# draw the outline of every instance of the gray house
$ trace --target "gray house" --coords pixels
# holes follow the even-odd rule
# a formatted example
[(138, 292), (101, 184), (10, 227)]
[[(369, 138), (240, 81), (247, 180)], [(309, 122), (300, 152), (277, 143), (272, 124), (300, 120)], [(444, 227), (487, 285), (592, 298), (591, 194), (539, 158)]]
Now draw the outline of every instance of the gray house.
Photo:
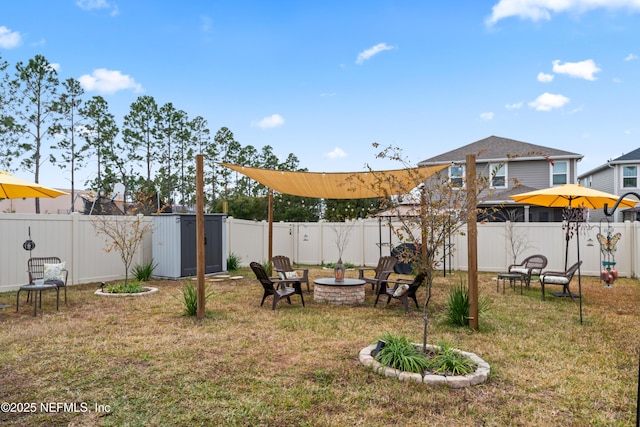
[(462, 185), (465, 175), (466, 156), (473, 153), (476, 157), (476, 171), (490, 178), (490, 191), (481, 196), (483, 207), (492, 207), (494, 212), (487, 218), (491, 220), (502, 221), (508, 218), (519, 221), (544, 222), (562, 221), (562, 210), (557, 208), (547, 208), (516, 203), (508, 196), (567, 183), (577, 183), (577, 164), (584, 156), (575, 153), (496, 136), (486, 138), (422, 161), (417, 164), (421, 166), (452, 164), (448, 169), (449, 179)]
[[(579, 182), (583, 185), (594, 189), (621, 196), (627, 193), (632, 192), (640, 195), (640, 148), (609, 161), (598, 167), (578, 176)], [(613, 221), (640, 220), (640, 211), (637, 207), (632, 209), (616, 210), (611, 218)], [(590, 221), (599, 221), (605, 217), (603, 211), (593, 213), (590, 217)], [(629, 196), (630, 199), (637, 199), (637, 197)]]

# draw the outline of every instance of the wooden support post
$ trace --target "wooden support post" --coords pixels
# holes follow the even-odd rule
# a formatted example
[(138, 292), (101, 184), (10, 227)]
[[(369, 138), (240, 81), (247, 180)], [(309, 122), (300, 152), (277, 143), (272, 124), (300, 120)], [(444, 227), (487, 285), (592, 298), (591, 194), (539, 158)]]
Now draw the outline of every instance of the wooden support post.
[(203, 320), (205, 313), (205, 282), (204, 278), (205, 272), (205, 232), (204, 209), (204, 190), (203, 167), (203, 154), (196, 154), (196, 243), (196, 247), (197, 299), (197, 320)]
[(466, 179), (467, 199), (468, 219), (467, 217), (468, 231), (467, 235), (468, 241), (468, 273), (469, 295), (469, 327), (477, 331), (479, 327), (478, 298), (478, 273), (477, 250), (477, 206), (476, 193), (477, 189), (476, 176), (476, 156), (472, 154), (466, 156)]
[(273, 256), (273, 190), (269, 188), (268, 193), (268, 236), (269, 234), (268, 241), (268, 262), (270, 263)]

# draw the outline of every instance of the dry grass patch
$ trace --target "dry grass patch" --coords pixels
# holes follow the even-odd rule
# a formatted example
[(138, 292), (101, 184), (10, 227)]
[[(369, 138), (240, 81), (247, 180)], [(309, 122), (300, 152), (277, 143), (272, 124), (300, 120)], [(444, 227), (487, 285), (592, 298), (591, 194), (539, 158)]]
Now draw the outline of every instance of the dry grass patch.
[[(90, 411), (42, 413), (0, 413), (0, 422), (8, 426), (70, 425), (83, 426), (148, 426), (271, 425), (275, 426), (412, 425), (581, 425), (624, 426), (635, 422), (638, 358), (637, 326), (640, 291), (637, 280), (619, 279), (612, 289), (605, 289), (596, 277), (583, 278), (584, 324), (579, 323), (579, 302), (551, 297), (543, 302), (537, 282), (523, 296), (518, 292), (496, 293), (495, 274), (480, 273), (480, 295), (490, 299), (490, 311), (481, 319), (479, 333), (445, 325), (443, 308), (451, 286), (458, 284), (465, 273), (436, 278), (430, 311), (429, 342), (448, 341), (453, 347), (476, 353), (491, 365), (491, 375), (487, 383), (463, 389), (434, 388), (383, 377), (358, 364), (358, 352), (388, 331), (421, 342), (422, 314), (414, 309), (407, 316), (397, 301), (373, 308), (374, 297), (368, 287), (365, 305), (346, 307), (315, 303), (311, 294), (305, 293), (306, 308), (301, 306), (299, 298), (280, 302), (275, 312), (267, 305), (260, 307), (262, 288), (248, 269), (243, 269), (244, 279), (207, 282), (212, 294), (203, 323), (182, 315), (181, 281), (150, 281), (161, 292), (141, 298), (102, 298), (92, 295), (98, 284), (69, 287), (69, 304), (56, 312), (54, 294), (44, 295), (43, 314), (33, 318), (31, 308), (23, 305), (18, 314), (11, 308), (0, 310), (0, 402), (87, 403)], [(318, 268), (310, 271), (312, 278), (328, 275)], [(95, 404), (108, 408), (110, 412), (94, 412)], [(15, 294), (4, 294), (2, 300), (15, 301)]]

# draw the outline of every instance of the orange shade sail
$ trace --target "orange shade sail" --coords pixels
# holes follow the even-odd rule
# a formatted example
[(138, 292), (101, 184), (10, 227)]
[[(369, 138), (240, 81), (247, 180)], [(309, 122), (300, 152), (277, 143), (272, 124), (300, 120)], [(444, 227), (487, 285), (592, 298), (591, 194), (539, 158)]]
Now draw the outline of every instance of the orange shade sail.
[(303, 197), (331, 199), (351, 199), (383, 197), (400, 194), (407, 194), (418, 185), (434, 174), (448, 167), (448, 165), (441, 165), (382, 171), (354, 172), (340, 172), (336, 173), (284, 171), (256, 168), (225, 163), (218, 163), (223, 166), (238, 172), (277, 192)]

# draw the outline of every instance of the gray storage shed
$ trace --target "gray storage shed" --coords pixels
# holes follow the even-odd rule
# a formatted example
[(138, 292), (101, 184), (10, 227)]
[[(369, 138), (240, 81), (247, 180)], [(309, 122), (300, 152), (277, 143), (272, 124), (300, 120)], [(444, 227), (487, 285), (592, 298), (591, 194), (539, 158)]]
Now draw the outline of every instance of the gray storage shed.
[[(196, 255), (197, 251), (196, 242), (196, 214), (181, 214), (172, 213), (153, 215), (154, 227), (152, 242), (152, 258), (157, 265), (153, 275), (160, 277), (177, 278), (193, 276), (197, 275)], [(205, 214), (205, 237), (205, 274), (221, 272), (226, 271), (226, 214)]]

